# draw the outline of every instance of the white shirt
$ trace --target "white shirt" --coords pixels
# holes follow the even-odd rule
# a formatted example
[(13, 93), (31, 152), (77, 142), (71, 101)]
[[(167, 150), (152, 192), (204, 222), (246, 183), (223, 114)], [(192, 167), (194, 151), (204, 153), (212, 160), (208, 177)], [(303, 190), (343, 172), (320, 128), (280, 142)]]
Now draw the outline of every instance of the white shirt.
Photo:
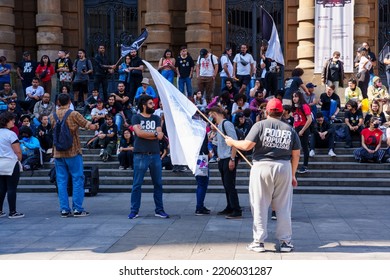
[(363, 70), (363, 66), (366, 62), (367, 61), (368, 61), (365, 67), (368, 70), (370, 70), (372, 66), (372, 63), (371, 62), (367, 57), (363, 56), (360, 58), (358, 72), (364, 71)]
[(217, 65), (218, 63), (218, 57), (212, 54), (210, 54), (205, 58), (200, 58), (200, 55), (197, 60), (197, 61), (199, 64), (199, 76), (208, 77), (213, 77), (214, 75), (214, 65)]
[[(234, 74), (239, 75), (250, 75), (251, 71), (251, 68), (254, 63), (254, 60), (251, 54), (247, 53), (244, 55), (241, 54), (241, 53), (237, 53), (233, 61), (234, 62), (237, 64), (237, 72)], [(244, 66), (242, 62), (246, 62), (247, 64), (245, 65)]]
[[(220, 59), (222, 67), (223, 68), (226, 63), (227, 65), (227, 66), (230, 77), (232, 77), (233, 73), (233, 66), (228, 56), (229, 55), (222, 55)], [(228, 77), (228, 76), (224, 69), (220, 72), (220, 77)]]
[(18, 140), (16, 133), (6, 128), (1, 128), (0, 131), (0, 156), (6, 158), (14, 160), (18, 160), (17, 156), (14, 151), (11, 145), (17, 140)]
[[(26, 88), (26, 95), (29, 94), (33, 96), (37, 96), (41, 98), (43, 96), (44, 92), (44, 88), (42, 86), (38, 86), (36, 89), (31, 86)], [(24, 100), (28, 101), (30, 100), (29, 96), (26, 96), (26, 99)]]

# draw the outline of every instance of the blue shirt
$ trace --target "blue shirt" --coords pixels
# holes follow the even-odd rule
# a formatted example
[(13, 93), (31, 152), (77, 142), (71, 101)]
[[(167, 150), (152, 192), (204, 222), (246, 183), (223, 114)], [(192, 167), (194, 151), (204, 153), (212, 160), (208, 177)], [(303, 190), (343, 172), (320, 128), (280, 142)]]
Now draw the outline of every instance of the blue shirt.
[[(9, 73), (5, 75), (0, 75), (0, 83), (10, 82), (10, 73)], [(11, 66), (8, 64), (3, 64), (5, 65), (0, 64), (0, 72), (4, 71), (11, 70)]]
[(153, 98), (156, 98), (157, 96), (157, 95), (154, 90), (153, 87), (149, 86), (148, 86), (145, 91), (144, 88), (142, 86), (138, 88), (136, 92), (135, 99), (136, 100), (138, 100), (139, 97), (145, 92), (145, 93)]

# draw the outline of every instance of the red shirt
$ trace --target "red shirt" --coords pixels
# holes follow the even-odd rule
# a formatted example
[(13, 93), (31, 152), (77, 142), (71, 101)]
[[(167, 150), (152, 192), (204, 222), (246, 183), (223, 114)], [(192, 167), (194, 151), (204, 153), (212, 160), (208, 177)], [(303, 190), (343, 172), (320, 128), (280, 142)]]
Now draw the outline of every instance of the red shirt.
[(308, 115), (311, 115), (311, 110), (309, 106), (310, 105), (304, 104), (303, 105), (301, 108), (295, 108), (297, 109), (293, 112), (294, 124), (293, 123), (294, 128), (296, 127), (303, 126), (306, 124)]
[[(45, 77), (41, 79), (42, 82), (46, 82), (51, 80), (52, 75), (55, 74), (55, 70), (54, 69), (51, 65), (47, 67), (47, 73)], [(38, 78), (46, 69), (46, 66), (42, 66), (39, 64), (36, 69), (35, 73), (38, 74)]]
[(362, 130), (361, 134), (364, 138), (364, 143), (368, 146), (372, 146), (376, 147), (381, 141), (381, 139), (383, 132), (379, 129), (377, 128), (372, 131), (368, 128), (366, 128)]

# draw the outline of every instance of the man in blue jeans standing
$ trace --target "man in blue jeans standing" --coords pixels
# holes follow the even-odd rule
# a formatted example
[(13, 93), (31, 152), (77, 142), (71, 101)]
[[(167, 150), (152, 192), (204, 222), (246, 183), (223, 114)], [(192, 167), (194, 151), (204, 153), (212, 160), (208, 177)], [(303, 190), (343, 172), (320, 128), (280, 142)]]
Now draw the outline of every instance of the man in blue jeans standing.
[[(85, 211), (82, 205), (84, 198), (84, 169), (82, 156), (82, 152), (79, 135), (79, 128), (82, 127), (86, 129), (95, 130), (99, 129), (99, 124), (93, 124), (87, 120), (77, 111), (71, 111), (66, 120), (66, 124), (69, 128), (73, 141), (73, 145), (69, 150), (63, 151), (58, 151), (56, 148), (56, 144), (54, 142), (54, 157), (55, 161), (56, 177), (58, 188), (58, 194), (60, 206), (61, 217), (66, 218), (72, 216), (72, 210), (73, 210), (73, 217), (84, 217), (89, 215), (89, 212)], [(70, 103), (70, 96), (67, 94), (60, 94), (58, 100), (61, 106), (55, 111), (60, 121), (62, 120), (69, 109)], [(67, 190), (69, 176), (71, 176), (73, 188), (72, 208), (69, 207), (69, 200)], [(51, 114), (51, 126), (55, 128), (56, 122), (53, 116)]]
[(162, 168), (160, 156), (159, 140), (163, 138), (164, 135), (161, 128), (161, 122), (160, 117), (153, 115), (154, 111), (154, 105), (153, 98), (148, 95), (143, 95), (139, 98), (138, 107), (141, 113), (133, 116), (132, 121), (135, 134), (133, 156), (133, 166), (134, 170), (133, 177), (133, 184), (131, 196), (131, 206), (130, 213), (128, 216), (129, 219), (133, 219), (137, 218), (141, 202), (141, 189), (147, 169), (149, 169), (154, 187), (155, 217), (169, 218), (169, 215), (164, 211), (162, 198), (163, 194), (162, 183)]

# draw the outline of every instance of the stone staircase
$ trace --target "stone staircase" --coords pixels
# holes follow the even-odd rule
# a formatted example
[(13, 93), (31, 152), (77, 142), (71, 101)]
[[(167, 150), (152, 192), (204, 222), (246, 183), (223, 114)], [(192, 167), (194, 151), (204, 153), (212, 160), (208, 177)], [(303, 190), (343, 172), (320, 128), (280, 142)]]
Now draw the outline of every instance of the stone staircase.
[[(373, 163), (357, 163), (352, 156), (353, 149), (344, 149), (344, 143), (336, 143), (335, 153), (338, 154), (336, 158), (328, 157), (326, 149), (316, 149), (316, 156), (309, 159), (309, 172), (305, 174), (297, 174), (299, 187), (294, 189), (294, 193), (355, 194), (390, 194), (390, 179), (388, 175), (390, 164), (386, 163), (379, 164)], [(119, 165), (116, 155), (108, 162), (102, 162), (98, 155), (99, 149), (92, 150), (83, 149), (84, 164), (98, 166), (100, 177), (100, 193), (109, 192), (118, 192), (131, 193), (133, 170), (118, 170)], [(18, 188), (19, 192), (55, 192), (55, 186), (49, 182), (49, 171), (53, 164), (45, 163), (43, 168), (34, 171), (33, 176), (30, 170), (22, 173)], [(176, 173), (163, 169), (163, 176), (164, 192), (183, 192), (194, 193), (197, 185), (193, 175), (190, 171)], [(238, 164), (236, 185), (239, 193), (247, 193), (248, 189), (250, 168), (244, 161)], [(208, 192), (220, 193), (224, 192), (217, 166), (214, 162), (210, 167), (210, 179)], [(147, 173), (142, 191), (152, 192), (153, 188), (151, 180)], [(84, 143), (93, 136), (91, 131), (80, 131), (81, 142)], [(359, 143), (354, 141), (354, 146), (358, 147)]]

